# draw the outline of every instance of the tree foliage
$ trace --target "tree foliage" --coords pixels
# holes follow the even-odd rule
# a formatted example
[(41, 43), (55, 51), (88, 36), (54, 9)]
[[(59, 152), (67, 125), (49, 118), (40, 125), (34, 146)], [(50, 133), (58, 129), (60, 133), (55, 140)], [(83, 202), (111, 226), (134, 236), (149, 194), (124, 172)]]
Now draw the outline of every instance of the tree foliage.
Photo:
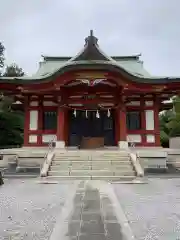
[(169, 138), (174, 137), (180, 136), (180, 97), (177, 96), (172, 99), (173, 103), (173, 108), (170, 110), (164, 111), (164, 113), (160, 114), (159, 120), (160, 122), (160, 131), (161, 141), (162, 145), (167, 145), (168, 141), (169, 143)]
[(23, 72), (22, 68), (21, 68), (16, 64), (14, 63), (6, 67), (5, 72), (3, 76), (8, 77), (19, 77), (24, 76), (24, 72)]
[(22, 145), (23, 141), (23, 134), (24, 118), (23, 114), (19, 112), (7, 111), (5, 112), (0, 112), (0, 146), (3, 147), (19, 145), (19, 146)]
[(168, 124), (171, 118), (172, 118), (174, 114), (172, 110), (167, 110), (163, 112), (159, 115), (160, 132), (160, 135), (161, 145), (165, 147), (168, 147), (169, 145), (169, 131)]
[(4, 66), (4, 62), (5, 58), (4, 57), (4, 53), (5, 49), (2, 43), (0, 41), (0, 77), (2, 73), (2, 69)]
[[(12, 104), (14, 101), (13, 97), (5, 96), (4, 97), (3, 93), (0, 93), (0, 148), (5, 148), (8, 146), (22, 145), (23, 141), (24, 118), (24, 114), (21, 112), (13, 111), (11, 108)], [(2, 73), (2, 69), (4, 66), (4, 47), (0, 42), (0, 76), (9, 77), (20, 77), (24, 75), (23, 69), (17, 66), (19, 65), (15, 64), (11, 64), (11, 65), (6, 67), (3, 76)]]
[(169, 130), (169, 137), (173, 137), (180, 136), (180, 98), (178, 97), (176, 97), (173, 99), (174, 113), (169, 119), (169, 121), (167, 125), (167, 126)]

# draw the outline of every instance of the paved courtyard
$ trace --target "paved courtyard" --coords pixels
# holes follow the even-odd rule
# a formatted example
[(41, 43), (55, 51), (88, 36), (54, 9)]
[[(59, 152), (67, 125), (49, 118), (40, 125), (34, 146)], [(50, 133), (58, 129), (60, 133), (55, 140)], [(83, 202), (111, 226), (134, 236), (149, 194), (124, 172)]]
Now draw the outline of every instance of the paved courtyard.
[[(18, 180), (7, 180), (4, 185), (0, 187), (0, 240), (12, 239), (15, 240), (19, 239), (28, 240), (54, 240), (58, 239), (81, 240), (124, 240), (132, 239), (132, 235), (136, 239), (141, 239), (176, 240), (180, 239), (180, 179), (149, 179), (149, 184), (109, 184), (105, 182), (97, 181), (80, 181), (49, 184), (41, 184), (34, 179)], [(125, 239), (125, 235), (129, 237)]]
[(136, 239), (159, 240), (180, 240), (180, 179), (175, 178), (173, 179), (149, 179), (149, 184), (129, 185), (130, 184), (124, 185), (116, 184), (113, 186), (118, 198), (122, 208), (128, 220)]
[(36, 184), (34, 179), (26, 180), (10, 180), (6, 181), (4, 185), (0, 187), (0, 240), (19, 239), (27, 240), (38, 239), (47, 240), (50, 236), (57, 218), (63, 206), (71, 184), (61, 184), (60, 188), (58, 184)]

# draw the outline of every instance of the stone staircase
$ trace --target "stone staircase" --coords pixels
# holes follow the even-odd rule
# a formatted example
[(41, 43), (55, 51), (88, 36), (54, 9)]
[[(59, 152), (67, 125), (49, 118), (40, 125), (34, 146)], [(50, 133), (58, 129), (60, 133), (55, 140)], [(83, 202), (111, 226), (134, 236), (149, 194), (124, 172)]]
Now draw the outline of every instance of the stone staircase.
[(128, 152), (124, 151), (110, 150), (95, 151), (91, 150), (81, 150), (75, 151), (62, 151), (56, 152), (53, 160), (48, 172), (48, 179), (64, 180), (71, 179), (83, 179), (106, 180), (133, 180), (136, 176), (134, 169), (130, 160), (130, 156)]

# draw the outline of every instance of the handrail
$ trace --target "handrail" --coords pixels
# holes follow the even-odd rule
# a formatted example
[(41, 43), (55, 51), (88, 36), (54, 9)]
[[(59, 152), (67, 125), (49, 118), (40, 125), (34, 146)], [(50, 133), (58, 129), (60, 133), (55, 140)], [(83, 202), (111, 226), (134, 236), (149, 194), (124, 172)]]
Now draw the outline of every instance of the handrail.
[[(138, 156), (136, 152), (134, 153), (135, 152), (130, 152), (130, 155), (131, 161), (133, 165), (138, 177), (143, 177), (144, 175), (144, 171), (139, 161), (139, 160)], [(128, 146), (130, 142), (130, 148), (131, 146), (134, 150), (135, 148), (135, 142), (129, 140), (131, 140), (128, 136), (127, 141), (128, 139)]]
[(48, 146), (48, 151), (46, 153), (44, 157), (45, 161), (47, 161), (47, 157), (50, 152), (54, 149), (53, 142), (54, 144), (55, 137), (54, 137), (49, 141)]
[(48, 149), (45, 155), (44, 154), (44, 159), (43, 163), (40, 168), (40, 173), (41, 175), (41, 171), (42, 169), (44, 164), (46, 163), (47, 165), (48, 159), (49, 158), (47, 158), (50, 152), (52, 152), (54, 148), (53, 144), (55, 141), (55, 137), (56, 139), (55, 135), (48, 143)]

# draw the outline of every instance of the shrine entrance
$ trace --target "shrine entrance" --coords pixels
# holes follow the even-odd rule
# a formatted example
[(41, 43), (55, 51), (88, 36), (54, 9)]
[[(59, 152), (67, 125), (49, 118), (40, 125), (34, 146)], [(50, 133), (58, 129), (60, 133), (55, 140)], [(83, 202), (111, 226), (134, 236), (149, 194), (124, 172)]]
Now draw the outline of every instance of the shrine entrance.
[(87, 149), (94, 148), (100, 148), (106, 146), (114, 146), (115, 144), (115, 132), (114, 115), (114, 111), (112, 110), (108, 114), (107, 110), (105, 111), (101, 110), (99, 111), (93, 110), (87, 111), (83, 110), (75, 111), (70, 110), (68, 115), (69, 123), (69, 138), (68, 145), (71, 146), (77, 146), (81, 148)]

